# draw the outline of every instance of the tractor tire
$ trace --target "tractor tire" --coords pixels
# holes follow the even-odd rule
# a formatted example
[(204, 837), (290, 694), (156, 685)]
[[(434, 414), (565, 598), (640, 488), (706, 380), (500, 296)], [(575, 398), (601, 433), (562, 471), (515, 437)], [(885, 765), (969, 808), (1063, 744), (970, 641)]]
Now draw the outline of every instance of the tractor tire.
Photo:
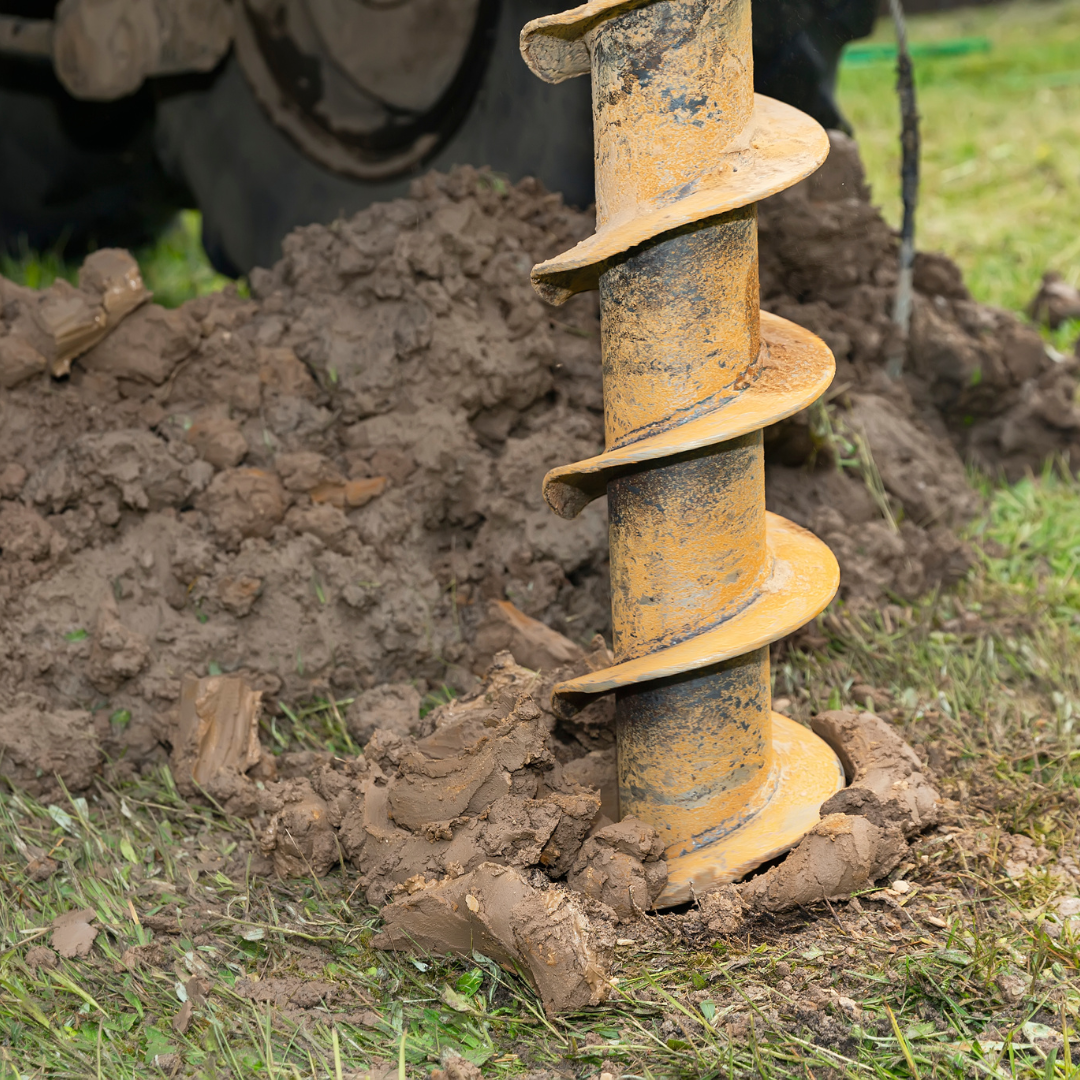
[[(291, 139), (271, 122), (255, 97), (233, 54), (207, 89), (161, 97), (157, 110), (157, 152), (168, 174), (190, 191), (203, 215), (204, 245), (216, 269), (233, 275), (271, 264), (281, 255), (281, 240), (295, 227), (331, 219), (407, 193), (412, 176), (368, 182), (333, 173), (308, 159)], [(468, 115), (443, 148), (418, 171), (445, 170), (456, 164), (486, 165), (515, 181), (527, 175), (536, 176), (552, 191), (559, 191), (570, 204), (587, 205), (592, 201), (593, 173), (589, 80), (575, 79), (556, 86), (543, 83), (530, 72), (520, 57), (517, 41), (522, 24), (552, 10), (551, 0), (508, 0), (499, 16), (490, 64)]]

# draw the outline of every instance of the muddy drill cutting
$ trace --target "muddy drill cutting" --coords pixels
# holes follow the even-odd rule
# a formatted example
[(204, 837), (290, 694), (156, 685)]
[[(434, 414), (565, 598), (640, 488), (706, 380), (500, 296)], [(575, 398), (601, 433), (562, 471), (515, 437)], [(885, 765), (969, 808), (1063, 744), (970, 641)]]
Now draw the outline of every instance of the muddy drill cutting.
[(534, 73), (552, 82), (591, 73), (596, 171), (597, 231), (573, 249), (534, 267), (531, 277), (540, 296), (556, 304), (585, 289), (600, 289), (606, 452), (547, 474), (543, 494), (554, 512), (569, 518), (605, 492), (608, 496), (615, 666), (556, 685), (556, 708), (568, 714), (595, 695), (615, 692), (620, 812), (657, 827), (667, 847), (669, 882), (658, 906), (675, 904), (742, 875), (790, 847), (818, 821), (818, 807), (843, 785), (843, 772), (831, 748), (804, 728), (771, 710), (768, 646), (818, 615), (838, 588), (838, 565), (825, 544), (787, 520), (765, 511), (762, 429), (806, 407), (822, 394), (835, 374), (833, 356), (809, 331), (759, 310), (756, 202), (805, 178), (824, 161), (829, 145), (824, 129), (802, 112), (752, 91), (750, 0), (597, 0), (574, 10), (533, 21), (522, 30), (521, 51)]

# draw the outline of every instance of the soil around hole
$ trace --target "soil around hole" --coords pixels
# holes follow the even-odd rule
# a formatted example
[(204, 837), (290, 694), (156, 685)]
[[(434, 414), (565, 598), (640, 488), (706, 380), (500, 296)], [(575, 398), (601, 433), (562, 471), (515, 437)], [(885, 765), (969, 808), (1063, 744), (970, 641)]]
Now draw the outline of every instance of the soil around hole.
[[(496, 859), (544, 896), (568, 875), (608, 921), (652, 896), (660, 864), (647, 835), (621, 835), (600, 778), (613, 762), (609, 701), (560, 728), (546, 709), (555, 671), (605, 666), (609, 614), (604, 500), (569, 522), (552, 515), (539, 498), (547, 468), (596, 453), (604, 443), (596, 297), (582, 295), (556, 311), (539, 301), (529, 283), (529, 267), (590, 233), (593, 221), (530, 180), (505, 190), (482, 171), (465, 168), (417, 179), (409, 198), (371, 207), (347, 221), (297, 230), (276, 267), (252, 273), (252, 300), (229, 291), (167, 311), (149, 302), (110, 308), (103, 336), (95, 319), (110, 293), (88, 269), (81, 285), (42, 294), (0, 281), (0, 644), (9, 660), (0, 673), (0, 775), (44, 800), (85, 789), (102, 767), (119, 776), (215, 742), (213, 712), (224, 681), (250, 704), (238, 729), (219, 732), (229, 765), (187, 776), (233, 812), (260, 819), (266, 864), (282, 874), (324, 873), (343, 857), (365, 867), (372, 835), (398, 854), (362, 874), (371, 901), (398, 903), (460, 864), (461, 877)], [(761, 305), (822, 335), (838, 359), (829, 401), (766, 432), (768, 506), (817, 532), (839, 556), (843, 596), (856, 609), (957, 580), (970, 558), (955, 530), (980, 509), (964, 462), (1014, 477), (1080, 445), (1075, 359), (1052, 359), (1034, 330), (971, 299), (955, 266), (941, 255), (919, 255), (913, 325), (902, 381), (886, 378), (897, 241), (870, 203), (854, 143), (834, 133), (831, 159), (816, 176), (759, 207)], [(268, 753), (257, 748), (257, 717), (315, 697), (353, 701), (341, 724), (367, 745), (362, 759)], [(875, 820), (891, 798), (869, 783), (859, 805), (845, 803), (829, 843), (863, 844), (873, 827), (892, 854), (907, 826)], [(462, 696), (420, 720), (417, 700), (444, 686)], [(83, 321), (56, 347), (63, 303)]]
[[(592, 220), (529, 180), (504, 191), (474, 168), (416, 180), (410, 198), (372, 207), (347, 221), (296, 230), (276, 267), (253, 273), (251, 301), (227, 291), (168, 311), (143, 301), (101, 339), (84, 340), (65, 379), (15, 368), (0, 407), (0, 637), (9, 662), (0, 676), (0, 743), (10, 779), (46, 795), (56, 773), (77, 791), (105, 756), (126, 770), (163, 757), (183, 678), (220, 672), (244, 677), (270, 708), (323, 695), (354, 699), (380, 685), (467, 691), (501, 647), (536, 666), (564, 660), (541, 635), (526, 643), (505, 610), (492, 616), (491, 601), (506, 602), (578, 645), (609, 629), (605, 506), (601, 499), (572, 522), (556, 517), (541, 503), (539, 483), (548, 467), (597, 452), (603, 441), (598, 314), (591, 294), (551, 310), (530, 289), (530, 266), (590, 232)], [(829, 162), (813, 178), (759, 206), (762, 306), (818, 332), (837, 356), (828, 410), (809, 410), (767, 431), (767, 505), (817, 533), (836, 551), (848, 604), (877, 605), (886, 592), (909, 598), (963, 574), (970, 556), (954, 530), (980, 508), (964, 474), (965, 459), (1013, 477), (1080, 441), (1080, 414), (1073, 404), (1076, 362), (1051, 360), (1034, 330), (971, 299), (955, 266), (941, 255), (920, 255), (905, 378), (893, 383), (885, 375), (897, 240), (868, 199), (855, 143), (836, 133)], [(41, 308), (62, 300), (1, 281), (0, 367), (41, 343)], [(89, 262), (78, 310), (102, 306), (101, 276)], [(74, 754), (65, 734), (73, 729), (87, 746)], [(356, 715), (349, 723), (364, 735), (375, 726)], [(39, 716), (27, 735), (26, 709)]]

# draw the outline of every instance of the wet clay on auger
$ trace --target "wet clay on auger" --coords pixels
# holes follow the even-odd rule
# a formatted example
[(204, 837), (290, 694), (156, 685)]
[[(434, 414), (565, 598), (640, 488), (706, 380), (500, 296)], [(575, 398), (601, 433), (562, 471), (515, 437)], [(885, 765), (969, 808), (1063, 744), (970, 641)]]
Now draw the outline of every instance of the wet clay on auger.
[[(256, 782), (243, 768), (243, 739), (233, 738), (232, 766), (211, 776), (207, 783), (226, 799), (226, 810), (252, 815), (260, 825), (260, 847), (280, 876), (326, 874), (343, 856), (356, 871), (368, 902), (383, 905), (385, 927), (375, 943), (386, 948), (420, 948), (467, 955), (475, 948), (509, 966), (527, 970), (550, 1013), (597, 1003), (606, 997), (616, 922), (649, 910), (667, 881), (662, 845), (655, 830), (630, 818), (614, 825), (602, 814), (600, 792), (567, 779), (553, 748), (566, 755), (568, 746), (553, 736), (555, 721), (523, 688), (543, 686), (544, 680), (503, 653), (496, 657), (488, 684), (470, 698), (435, 711), (428, 734), (418, 738), (378, 728), (361, 758), (309, 761), (306, 776)], [(229, 682), (213, 679), (186, 684), (177, 726), (189, 732), (185, 745), (207, 746), (211, 711), (227, 694), (242, 708), (246, 701)], [(574, 671), (591, 662), (582, 654)], [(199, 771), (198, 756), (185, 773)]]
[(830, 711), (816, 716), (811, 728), (834, 748), (843, 764), (849, 784), (821, 807), (822, 819), (780, 864), (736, 887), (740, 898), (748, 907), (777, 912), (822, 900), (841, 898), (869, 886), (896, 867), (908, 850), (906, 839), (936, 824), (941, 800), (913, 749), (881, 718), (869, 713)]
[[(466, 954), (473, 948), (528, 973), (550, 1012), (596, 1004), (606, 993), (614, 926), (647, 918), (667, 881), (662, 842), (654, 829), (630, 818), (614, 823), (604, 812), (604, 800), (615, 788), (614, 756), (609, 749), (586, 750), (537, 700), (548, 701), (552, 681), (607, 662), (601, 646), (569, 665), (544, 675), (518, 666), (508, 653), (498, 654), (481, 688), (430, 713), (423, 735), (377, 728), (361, 758), (305, 757), (298, 777), (290, 754), (277, 759), (284, 776), (275, 779), (261, 759), (245, 771), (242, 752), (207, 782), (229, 811), (254, 817), (263, 851), (279, 876), (325, 875), (344, 857), (369, 902), (381, 906), (386, 929), (375, 941), (380, 947)], [(815, 719), (814, 727), (840, 753), (852, 783), (822, 808), (823, 820), (783, 861), (758, 877), (702, 898), (700, 919), (715, 934), (735, 933), (747, 915), (843, 896), (871, 884), (897, 865), (907, 849), (905, 838), (935, 823), (938, 799), (913, 752), (888, 725), (872, 714), (830, 712)], [(211, 707), (229, 697), (240, 707), (247, 700), (232, 683), (219, 677), (186, 685), (184, 699), (204, 729)], [(594, 731), (610, 725), (610, 714), (591, 717)], [(193, 719), (182, 710), (177, 723), (190, 730)]]

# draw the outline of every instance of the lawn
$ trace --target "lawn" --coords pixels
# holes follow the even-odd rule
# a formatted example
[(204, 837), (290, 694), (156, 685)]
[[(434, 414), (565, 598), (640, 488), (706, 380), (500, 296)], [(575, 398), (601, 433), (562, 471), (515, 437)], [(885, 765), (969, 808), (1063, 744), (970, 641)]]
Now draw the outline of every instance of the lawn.
[[(923, 148), (917, 241), (919, 248), (942, 250), (958, 262), (976, 299), (1021, 312), (1034, 293), (1044, 270), (1055, 269), (1074, 285), (1080, 285), (1080, 48), (1080, 2), (1076, 0), (1022, 0), (1018, 2), (911, 17), (908, 36), (914, 47), (963, 43), (971, 52), (914, 56)], [(882, 19), (870, 41), (856, 43), (854, 56), (841, 66), (838, 98), (858, 137), (875, 199), (892, 225), (900, 224), (898, 117), (894, 62), (886, 59), (868, 62), (857, 57), (870, 44), (895, 42), (891, 20)]]

